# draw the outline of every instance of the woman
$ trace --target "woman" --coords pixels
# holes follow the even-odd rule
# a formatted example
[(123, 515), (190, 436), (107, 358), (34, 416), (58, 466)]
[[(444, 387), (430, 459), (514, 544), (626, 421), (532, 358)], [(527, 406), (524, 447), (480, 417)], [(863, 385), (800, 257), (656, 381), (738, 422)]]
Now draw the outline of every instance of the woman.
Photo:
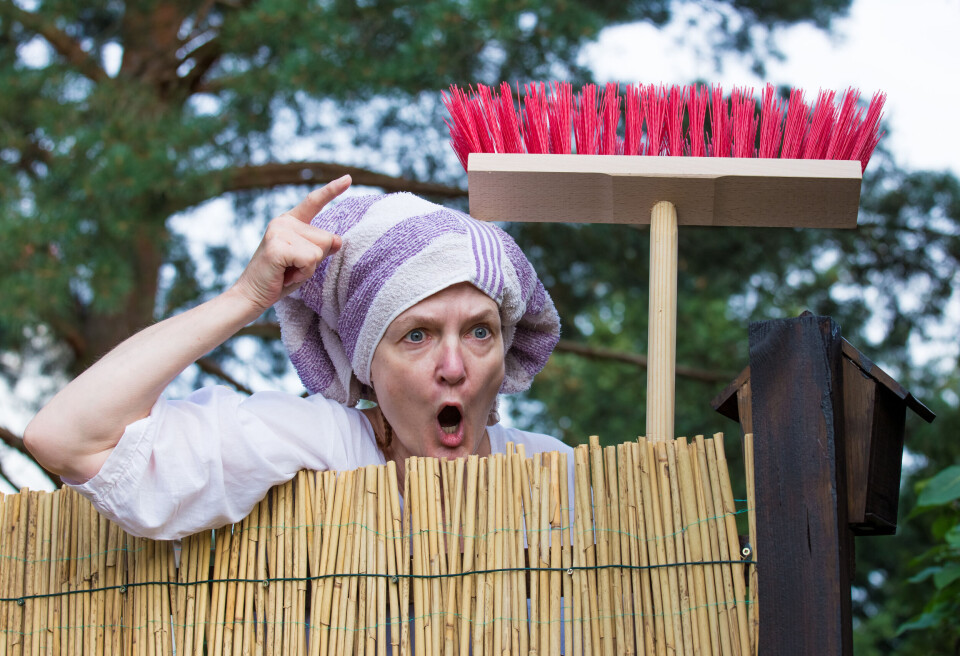
[[(300, 469), (343, 470), (394, 460), (402, 477), (404, 458), (411, 456), (460, 457), (502, 451), (507, 440), (525, 444), (528, 452), (570, 449), (555, 439), (497, 425), (497, 393), (523, 391), (544, 365), (559, 336), (559, 322), (552, 302), (516, 244), (498, 228), (408, 194), (351, 198), (326, 211), (318, 212), (350, 186), (348, 175), (310, 194), (299, 206), (271, 221), (251, 261), (232, 288), (206, 303), (147, 328), (114, 349), (55, 396), (26, 428), (24, 442), (40, 463), (55, 472), (131, 534), (158, 539), (172, 539), (242, 519), (272, 486), (292, 478)], [(272, 391), (245, 397), (222, 387), (201, 389), (182, 401), (165, 401), (160, 394), (177, 374), (277, 303), (285, 347), (312, 397), (306, 399)], [(376, 401), (376, 407), (364, 410), (353, 408), (361, 398)]]

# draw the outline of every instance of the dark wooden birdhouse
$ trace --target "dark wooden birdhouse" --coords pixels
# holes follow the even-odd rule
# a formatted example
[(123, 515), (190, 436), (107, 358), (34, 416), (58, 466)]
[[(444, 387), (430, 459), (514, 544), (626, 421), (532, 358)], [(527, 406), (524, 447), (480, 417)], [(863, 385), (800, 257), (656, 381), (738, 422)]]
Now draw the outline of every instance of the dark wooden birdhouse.
[(750, 364), (712, 403), (716, 411), (739, 422), (744, 433), (753, 433), (757, 528), (755, 551), (759, 578), (759, 652), (773, 654), (852, 654), (852, 624), (850, 586), (853, 574), (854, 536), (892, 534), (896, 530), (900, 479), (906, 413), (909, 408), (929, 423), (935, 415), (887, 374), (841, 337), (838, 325), (829, 318), (805, 314), (798, 318), (751, 323), (749, 330)]
[[(886, 535), (896, 533), (899, 493), (906, 412), (910, 410), (929, 423), (936, 416), (907, 390), (845, 339), (840, 337), (842, 409), (843, 441), (846, 455), (847, 520), (855, 535)], [(740, 423), (744, 434), (753, 432), (751, 385), (751, 368), (754, 364), (751, 357), (751, 364), (711, 403), (718, 412)]]
[(895, 534), (897, 524), (899, 492), (906, 412), (908, 408), (929, 423), (935, 415), (898, 383), (847, 341), (842, 340), (843, 369), (842, 374), (848, 500), (848, 522), (857, 535), (882, 534)]

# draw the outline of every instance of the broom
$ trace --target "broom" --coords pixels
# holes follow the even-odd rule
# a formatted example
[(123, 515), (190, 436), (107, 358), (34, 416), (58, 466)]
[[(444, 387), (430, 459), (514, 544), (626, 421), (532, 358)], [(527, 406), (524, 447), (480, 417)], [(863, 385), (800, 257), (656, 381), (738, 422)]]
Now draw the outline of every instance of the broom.
[(470, 213), (478, 219), (565, 222), (651, 223), (647, 409), (647, 437), (657, 442), (674, 438), (674, 408), (678, 225), (855, 228), (862, 173), (882, 134), (879, 129), (885, 95), (877, 92), (866, 109), (860, 105), (860, 92), (849, 88), (839, 100), (835, 91), (820, 91), (815, 102), (807, 104), (802, 90), (793, 89), (785, 103), (771, 84), (762, 89), (759, 111), (753, 89), (734, 87), (728, 100), (719, 86), (628, 85), (622, 95), (619, 84), (584, 85), (575, 98), (571, 83), (527, 83), (518, 108), (510, 84), (503, 82), (498, 90), (481, 84), (464, 90), (454, 85), (441, 97), (450, 114), (451, 144), (468, 174)]

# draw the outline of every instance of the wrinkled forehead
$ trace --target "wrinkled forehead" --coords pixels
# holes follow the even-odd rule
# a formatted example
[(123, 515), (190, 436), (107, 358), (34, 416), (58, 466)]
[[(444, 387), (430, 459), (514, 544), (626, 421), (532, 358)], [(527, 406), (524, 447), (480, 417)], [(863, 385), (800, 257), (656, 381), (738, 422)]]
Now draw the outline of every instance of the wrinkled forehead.
[(450, 286), (416, 303), (402, 312), (393, 320), (388, 328), (388, 332), (397, 328), (411, 328), (422, 323), (437, 323), (452, 319), (458, 321), (495, 321), (498, 325), (501, 320), (499, 307), (495, 301), (470, 282), (462, 282)]

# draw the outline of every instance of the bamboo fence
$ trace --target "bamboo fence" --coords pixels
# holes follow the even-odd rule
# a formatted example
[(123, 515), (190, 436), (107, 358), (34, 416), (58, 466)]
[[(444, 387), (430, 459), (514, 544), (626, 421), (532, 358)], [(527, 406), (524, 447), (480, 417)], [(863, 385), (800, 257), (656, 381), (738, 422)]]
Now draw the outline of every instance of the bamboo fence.
[[(345, 472), (300, 472), (294, 480), (273, 489), (242, 522), (187, 537), (179, 544), (132, 537), (98, 514), (87, 501), (67, 487), (52, 493), (27, 490), (0, 498), (0, 655), (75, 654), (204, 654), (220, 656), (248, 654), (422, 654), (428, 656), (499, 654), (756, 654), (756, 568), (742, 564), (735, 505), (721, 436), (653, 443), (646, 440), (601, 448), (596, 438), (576, 448), (572, 464), (558, 452), (526, 457), (522, 447), (488, 457), (447, 461), (413, 457), (406, 462), (402, 501), (393, 463)], [(746, 440), (749, 527), (753, 539), (751, 436)]]

